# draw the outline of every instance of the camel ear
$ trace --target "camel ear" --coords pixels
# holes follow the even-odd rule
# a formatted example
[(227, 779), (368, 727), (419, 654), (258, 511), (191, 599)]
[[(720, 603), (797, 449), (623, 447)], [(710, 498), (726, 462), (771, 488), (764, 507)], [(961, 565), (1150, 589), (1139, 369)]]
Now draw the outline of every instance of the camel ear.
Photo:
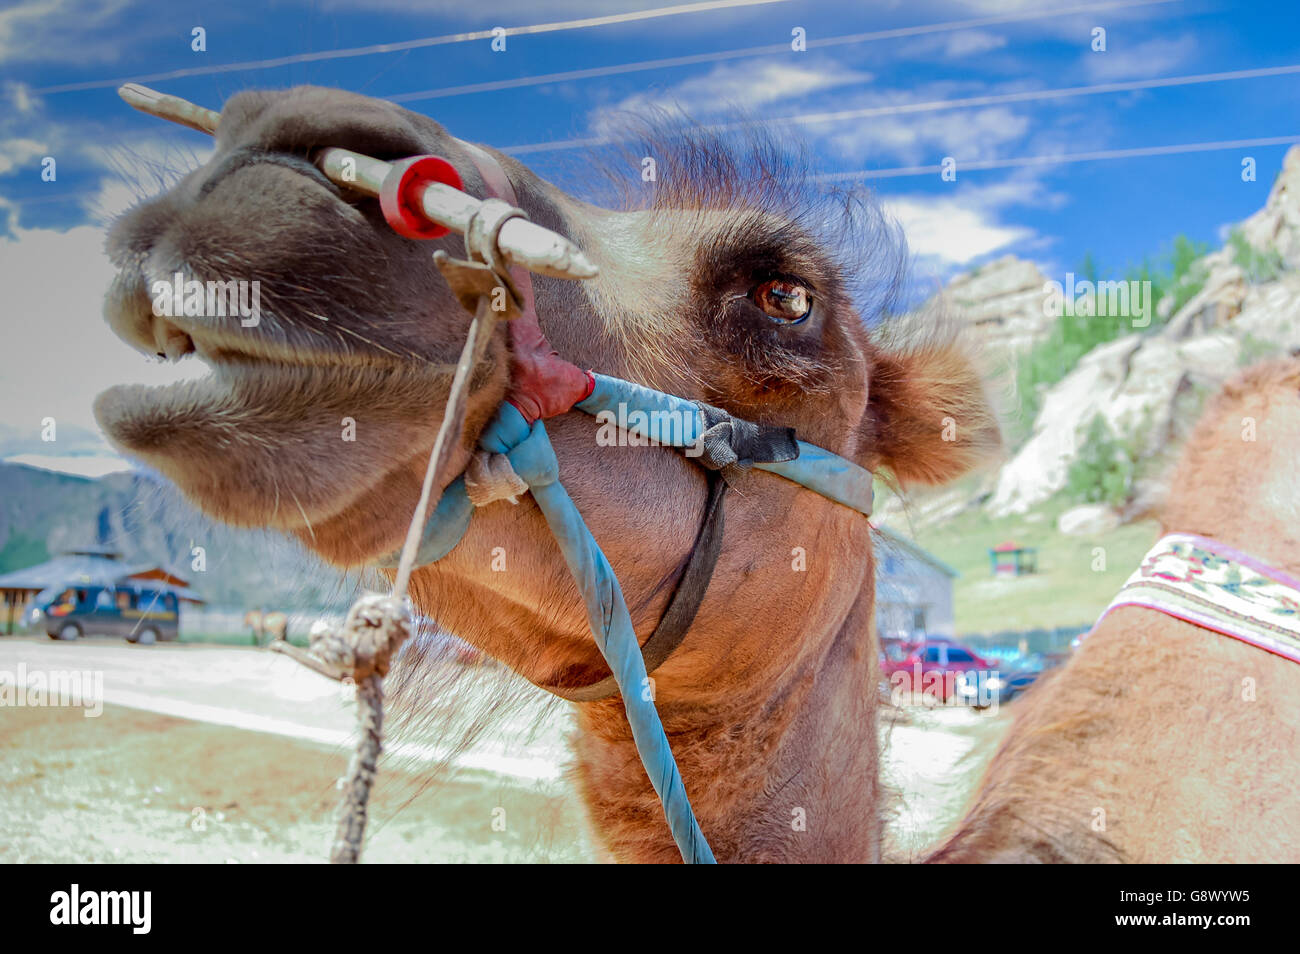
[(968, 348), (952, 338), (941, 340), (931, 339), (876, 351), (872, 363), (864, 449), (872, 469), (887, 468), (899, 483), (942, 484), (995, 457), (1003, 446), (997, 416)]

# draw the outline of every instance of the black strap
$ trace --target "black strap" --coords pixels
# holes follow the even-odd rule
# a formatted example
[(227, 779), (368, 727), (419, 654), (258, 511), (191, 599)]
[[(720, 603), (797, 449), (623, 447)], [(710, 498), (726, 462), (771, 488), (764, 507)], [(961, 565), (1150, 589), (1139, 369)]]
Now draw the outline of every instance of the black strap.
[[(728, 484), (719, 470), (707, 469), (708, 493), (703, 518), (686, 566), (678, 581), (664, 613), (654, 631), (641, 647), (647, 673), (655, 671), (681, 643), (695, 619), (708, 587), (720, 554), (724, 531), (724, 498)], [(612, 674), (594, 683), (576, 687), (548, 685), (542, 687), (568, 701), (589, 702), (611, 697), (619, 692), (617, 684)]]

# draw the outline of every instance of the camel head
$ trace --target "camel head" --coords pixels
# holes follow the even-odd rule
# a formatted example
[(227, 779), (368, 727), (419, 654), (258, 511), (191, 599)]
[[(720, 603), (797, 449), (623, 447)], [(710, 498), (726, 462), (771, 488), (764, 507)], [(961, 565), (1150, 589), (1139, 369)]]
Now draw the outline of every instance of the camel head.
[[(175, 358), (193, 352), (213, 368), (208, 378), (160, 388), (119, 385), (98, 398), (96, 416), (117, 447), (165, 475), (204, 511), (235, 525), (272, 527), (293, 534), (336, 565), (362, 565), (400, 546), (469, 322), (430, 260), (435, 248), (463, 255), (459, 236), (421, 243), (400, 237), (386, 225), (376, 201), (343, 192), (317, 172), (307, 158), (314, 149), (333, 145), (387, 160), (432, 152), (454, 163), (472, 195), (485, 190), (464, 145), (433, 120), (378, 100), (329, 89), (241, 93), (225, 103), (211, 161), (115, 223), (107, 247), (119, 271), (106, 300), (106, 319), (122, 338), (144, 352)], [(635, 208), (609, 211), (571, 197), (507, 157), (498, 156), (530, 218), (573, 239), (601, 269), (599, 277), (583, 284), (536, 277), (537, 310), (552, 345), (574, 363), (713, 404), (758, 422), (796, 427), (800, 436), (904, 483), (937, 483), (956, 477), (999, 443), (997, 426), (970, 360), (943, 332), (887, 345), (869, 330), (884, 318), (906, 257), (900, 236), (870, 204), (813, 197), (805, 171), (756, 134), (730, 149), (704, 133), (685, 131), (653, 137), (643, 149), (658, 169), (655, 181), (643, 183), (640, 160), (625, 169)], [(734, 690), (790, 665), (803, 652), (800, 632), (839, 627), (869, 579), (870, 535), (865, 518), (769, 474), (752, 472), (733, 484), (723, 553), (696, 627), (663, 679), (704, 693)], [(575, 591), (537, 507), (528, 499), (480, 509), (458, 548), (412, 580), (417, 603), (443, 624), (537, 681), (581, 680), (601, 669)], [(691, 548), (704, 502), (704, 479), (693, 463), (665, 447), (598, 447), (594, 420), (574, 412), (547, 421), (566, 485), (620, 576), (639, 633), (652, 629)], [(159, 289), (180, 275), (185, 282), (257, 282), (260, 315), (159, 314)], [(451, 469), (457, 473), (508, 389), (507, 335), (503, 325), (473, 378), (465, 440)]]

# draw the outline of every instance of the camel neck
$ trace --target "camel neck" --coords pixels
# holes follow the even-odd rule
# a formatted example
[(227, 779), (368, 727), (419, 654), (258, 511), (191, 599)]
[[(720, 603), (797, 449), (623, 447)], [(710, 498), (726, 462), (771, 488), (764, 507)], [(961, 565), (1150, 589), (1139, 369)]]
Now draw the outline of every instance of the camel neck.
[[(868, 584), (839, 628), (822, 640), (821, 651), (807, 656), (761, 696), (710, 710), (705, 717), (693, 706), (689, 713), (665, 700), (661, 707), (670, 740), (700, 824), (719, 862), (866, 862), (878, 860), (880, 849), (877, 770), (876, 708), (878, 693), (878, 660), (868, 623), (873, 594)], [(639, 763), (617, 699), (581, 707), (576, 745), (578, 781), (599, 838), (618, 860), (641, 862), (677, 861), (678, 856), (652, 788)]]

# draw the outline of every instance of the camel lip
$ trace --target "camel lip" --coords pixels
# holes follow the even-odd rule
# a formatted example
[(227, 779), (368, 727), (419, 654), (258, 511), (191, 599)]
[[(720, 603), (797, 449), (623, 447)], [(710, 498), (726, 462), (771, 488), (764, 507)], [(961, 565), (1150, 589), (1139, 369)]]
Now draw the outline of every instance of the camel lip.
[[(250, 441), (268, 420), (281, 439), (298, 444), (324, 420), (331, 429), (340, 418), (329, 405), (341, 407), (340, 415), (352, 407), (350, 395), (373, 388), (375, 383), (393, 378), (430, 384), (449, 377), (452, 369), (437, 365), (380, 366), (372, 362), (367, 369), (298, 362), (285, 362), (234, 352), (207, 352), (199, 348), (186, 361), (199, 360), (207, 372), (165, 384), (117, 383), (102, 391), (94, 401), (94, 415), (112, 442), (128, 453), (163, 459), (184, 452), (194, 440), (229, 439), (239, 434)], [(278, 405), (285, 394), (316, 396), (303, 406), (311, 408), (303, 418), (283, 418)], [(356, 407), (364, 406), (362, 397), (356, 397)]]
[(392, 363), (424, 363), (419, 356), (394, 350), (368, 338), (358, 341), (341, 326), (331, 323), (327, 315), (307, 315), (318, 323), (318, 330), (309, 331), (280, 322), (275, 315), (255, 309), (226, 308), (214, 316), (185, 313), (184, 295), (178, 292), (173, 296), (167, 288), (189, 284), (210, 287), (223, 283), (185, 278), (193, 272), (184, 266), (161, 278), (143, 270), (125, 270), (118, 275), (105, 300), (104, 317), (116, 336), (136, 350), (172, 363), (195, 353), (217, 369), (224, 363), (254, 361), (282, 365), (349, 367), (359, 364)]
[[(166, 384), (121, 383), (103, 390), (94, 401), (94, 417), (113, 448), (179, 486), (201, 509), (242, 526), (272, 526), (286, 530), (299, 529), (298, 513), (306, 525), (334, 516), (362, 489), (405, 467), (409, 457), (427, 453), (438, 418), (421, 409), (442, 406), (453, 370), (445, 365), (378, 365), (348, 369), (281, 363), (227, 353), (210, 361), (198, 353), (186, 359), (210, 365), (210, 373)], [(289, 478), (306, 477), (308, 490), (294, 507), (276, 509), (278, 487)], [(380, 392), (397, 395), (394, 406), (376, 410), (373, 396)]]
[(329, 346), (334, 343), (314, 338), (303, 342), (291, 340), (286, 335), (255, 332), (235, 326), (215, 326), (198, 321), (174, 318), (156, 319), (154, 326), (154, 339), (158, 347), (156, 355), (167, 361), (174, 361), (193, 354), (205, 361), (219, 374), (232, 367), (265, 365), (269, 368), (300, 367), (348, 368), (360, 364), (373, 365), (377, 363), (421, 363), (413, 356), (406, 357), (390, 351), (379, 354)]
[(186, 442), (202, 432), (225, 434), (232, 420), (263, 416), (272, 410), (282, 391), (308, 387), (320, 395), (346, 394), (359, 377), (369, 379), (378, 374), (433, 379), (450, 374), (450, 367), (396, 354), (324, 346), (315, 341), (301, 345), (279, 333), (267, 333), (258, 328), (242, 328), (237, 320), (216, 324), (201, 318), (161, 316), (132, 305), (130, 297), (125, 303), (109, 304), (105, 312), (116, 335), (139, 351), (157, 356), (168, 363), (200, 362), (205, 372), (166, 384), (149, 385), (127, 381), (109, 387), (95, 398), (95, 416), (112, 442), (126, 452), (158, 461), (186, 451)]

